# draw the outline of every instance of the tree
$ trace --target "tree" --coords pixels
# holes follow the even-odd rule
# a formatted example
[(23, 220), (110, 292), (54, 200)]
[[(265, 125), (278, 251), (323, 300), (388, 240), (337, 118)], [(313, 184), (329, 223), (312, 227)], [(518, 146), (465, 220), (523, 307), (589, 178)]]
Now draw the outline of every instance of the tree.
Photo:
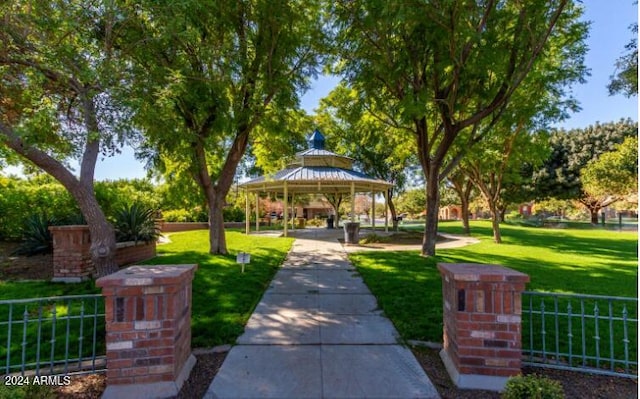
[(425, 190), (420, 188), (421, 189), (410, 189), (402, 193), (398, 196), (397, 203), (398, 203), (397, 208), (400, 213), (408, 213), (414, 216), (418, 215), (424, 211), (424, 206), (426, 199), (425, 194)]
[(608, 86), (609, 94), (613, 95), (621, 93), (628, 97), (637, 96), (638, 90), (638, 53), (637, 44), (638, 24), (634, 23), (629, 28), (633, 34), (633, 37), (625, 47), (626, 53), (617, 60), (615, 64), (615, 70), (614, 74), (610, 76), (610, 82)]
[(412, 152), (408, 143), (411, 138), (410, 132), (405, 129), (399, 129), (382, 122), (376, 117), (376, 112), (367, 109), (366, 104), (358, 98), (357, 92), (340, 84), (326, 97), (322, 99), (316, 117), (317, 123), (327, 135), (330, 142), (334, 143), (338, 151), (354, 159), (354, 166), (364, 173), (378, 179), (390, 182), (394, 185), (388, 189), (386, 194), (387, 202), (393, 223), (393, 228), (397, 229), (398, 224), (397, 213), (394, 200), (398, 193), (403, 191), (406, 181), (405, 170), (412, 160)]
[(307, 88), (309, 77), (315, 74), (319, 59), (319, 47), (323, 40), (321, 15), (318, 1), (295, 3), (284, 1), (193, 1), (159, 3), (145, 0), (141, 7), (131, 10), (137, 18), (136, 24), (128, 28), (127, 43), (144, 43), (134, 55), (135, 65), (132, 106), (136, 109), (136, 120), (144, 131), (148, 146), (146, 154), (157, 164), (170, 161), (180, 166), (183, 174), (190, 174), (203, 193), (208, 206), (210, 229), (210, 253), (227, 253), (222, 212), (226, 196), (234, 181), (235, 173), (256, 128), (279, 112), (297, 106), (297, 94)]
[(496, 134), (489, 137), (476, 147), (477, 151), (460, 162), (460, 170), (465, 174), (478, 190), (486, 202), (490, 212), (492, 220), (493, 238), (495, 243), (502, 243), (499, 223), (503, 221), (507, 203), (503, 195), (505, 185), (522, 186), (521, 164), (540, 164), (546, 155), (546, 135), (542, 132), (528, 132), (524, 124), (520, 124), (506, 134)]
[(638, 194), (638, 141), (637, 137), (626, 137), (622, 143), (616, 146), (613, 151), (603, 153), (596, 159), (589, 161), (585, 167), (580, 170), (580, 178), (582, 182), (584, 192), (592, 196), (608, 196), (615, 197), (620, 199)]
[(457, 194), (460, 201), (461, 209), (461, 219), (463, 227), (463, 234), (470, 235), (469, 215), (470, 215), (469, 209), (471, 197), (474, 187), (473, 183), (465, 173), (460, 169), (458, 169), (449, 175), (447, 179), (455, 193)]
[(301, 110), (289, 110), (291, 111), (279, 113), (278, 118), (274, 118), (256, 127), (253, 143), (251, 142), (245, 158), (247, 174), (257, 176), (275, 172), (284, 168), (295, 159), (295, 154), (307, 148), (307, 136), (313, 129), (313, 118)]
[(324, 197), (334, 210), (335, 216), (335, 226), (338, 227), (341, 217), (340, 208), (342, 204), (345, 196), (341, 193), (323, 193)]
[(427, 181), (425, 234), (421, 253), (426, 256), (435, 256), (439, 201), (439, 184), (454, 168), (467, 151), (486, 136), (500, 119), (511, 99), (526, 78), (536, 79), (561, 98), (566, 95), (563, 86), (581, 79), (585, 72), (583, 63), (587, 25), (578, 21), (582, 10), (569, 0), (550, 2), (541, 0), (521, 2), (467, 2), (461, 1), (433, 2), (364, 0), (338, 3), (334, 8), (338, 58), (337, 69), (353, 87), (373, 101), (382, 113), (380, 119), (396, 126), (410, 128), (416, 141), (414, 147)]
[[(113, 43), (116, 14), (110, 2), (82, 5), (66, 0), (16, 0), (2, 3), (0, 12), (0, 143), (57, 179), (74, 198), (89, 226), (91, 237), (91, 254), (98, 278), (119, 270), (115, 260), (115, 233), (96, 200), (94, 192), (94, 170), (98, 156), (111, 154), (124, 139), (124, 132), (119, 127), (119, 122), (125, 119), (113, 101), (112, 90), (118, 81), (119, 74), (118, 55)], [(69, 164), (69, 160), (78, 160), (80, 167), (77, 176)]]
[(573, 129), (566, 131), (561, 129), (553, 132), (550, 138), (551, 154), (541, 167), (533, 172), (533, 182), (537, 199), (546, 199), (550, 198), (578, 200), (590, 211), (592, 224), (598, 223), (598, 213), (604, 207), (614, 202), (614, 197), (603, 197), (590, 195), (584, 191), (580, 176), (580, 172), (589, 162), (598, 158), (601, 154), (615, 150), (616, 146), (624, 141), (625, 137), (635, 137), (637, 133), (637, 123), (628, 119), (603, 124), (597, 123), (582, 129)]

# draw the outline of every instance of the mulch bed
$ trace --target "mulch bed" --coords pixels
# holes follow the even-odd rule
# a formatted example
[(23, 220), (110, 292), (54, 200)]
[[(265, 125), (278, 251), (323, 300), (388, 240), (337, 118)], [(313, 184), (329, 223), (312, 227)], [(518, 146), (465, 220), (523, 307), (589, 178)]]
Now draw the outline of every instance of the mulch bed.
[(0, 241), (0, 280), (50, 280), (53, 276), (53, 258), (51, 254), (37, 255), (27, 257), (25, 256), (12, 256), (11, 252), (17, 248), (19, 243)]
[[(555, 380), (562, 384), (566, 399), (638, 399), (638, 389), (637, 380), (617, 377), (611, 377), (559, 370), (525, 367), (522, 374), (535, 374)], [(451, 381), (437, 350), (426, 348), (414, 348), (413, 353), (439, 392), (443, 399), (499, 399), (500, 395), (496, 392), (477, 390), (466, 390), (458, 389)]]
[[(638, 390), (637, 381), (629, 379), (585, 374), (576, 372), (535, 368), (524, 368), (522, 373), (541, 375), (558, 381), (562, 384), (567, 399), (634, 399), (638, 397)], [(439, 356), (437, 350), (425, 348), (414, 348), (414, 354), (443, 399), (500, 399), (500, 394), (492, 391), (474, 390), (465, 390), (459, 389), (453, 385)], [(223, 353), (200, 353), (196, 355), (197, 362), (192, 371), (189, 378), (184, 384), (176, 399), (183, 399), (202, 398), (227, 355)], [(105, 386), (105, 379), (103, 375), (93, 375), (93, 376), (73, 377), (71, 386), (57, 389), (57, 399), (90, 399), (99, 398)]]

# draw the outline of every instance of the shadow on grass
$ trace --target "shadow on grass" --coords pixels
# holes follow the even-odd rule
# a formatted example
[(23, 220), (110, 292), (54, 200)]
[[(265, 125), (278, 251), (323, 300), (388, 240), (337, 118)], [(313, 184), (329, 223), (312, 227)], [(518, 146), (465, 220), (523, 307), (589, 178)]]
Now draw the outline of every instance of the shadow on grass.
[(620, 262), (593, 263), (587, 268), (580, 265), (573, 265), (562, 262), (551, 261), (527, 256), (508, 256), (496, 254), (477, 254), (471, 249), (459, 249), (440, 256), (440, 261), (448, 263), (470, 263), (496, 264), (514, 269), (529, 275), (531, 280), (527, 285), (527, 290), (537, 290), (553, 292), (585, 293), (597, 295), (613, 295), (634, 297), (638, 294), (635, 283), (637, 272), (627, 264)]
[[(195, 274), (192, 290), (192, 347), (207, 347), (235, 342), (236, 338), (243, 332), (245, 324), (287, 253), (291, 240), (285, 242), (274, 248), (258, 244), (265, 238), (239, 241), (228, 247), (233, 253), (225, 255), (212, 255), (207, 252), (208, 246), (202, 246), (200, 242), (196, 242), (192, 245), (181, 241), (180, 236), (175, 235), (176, 245), (159, 246), (159, 256), (143, 263), (150, 265), (167, 264), (197, 264), (198, 268)], [(251, 252), (251, 262), (245, 266), (245, 273), (241, 273), (241, 265), (236, 262), (236, 254), (242, 251)], [(186, 247), (199, 248), (187, 250)]]

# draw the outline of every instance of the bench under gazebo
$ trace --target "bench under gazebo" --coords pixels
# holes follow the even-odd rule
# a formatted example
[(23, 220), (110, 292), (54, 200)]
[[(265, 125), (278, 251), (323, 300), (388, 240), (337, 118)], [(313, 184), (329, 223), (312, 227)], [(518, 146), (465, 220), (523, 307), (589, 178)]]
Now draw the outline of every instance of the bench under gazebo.
[[(261, 194), (272, 194), (281, 195), (284, 203), (283, 210), (284, 236), (288, 236), (288, 198), (292, 196), (292, 204), (296, 195), (307, 194), (316, 194), (333, 195), (348, 194), (352, 197), (350, 222), (355, 224), (355, 203), (354, 199), (356, 193), (372, 193), (372, 225), (375, 229), (375, 197), (378, 192), (383, 194), (387, 203), (387, 193), (392, 184), (383, 180), (376, 179), (352, 169), (354, 159), (325, 150), (325, 138), (319, 130), (315, 130), (308, 140), (309, 149), (297, 153), (295, 161), (285, 168), (270, 175), (261, 176), (239, 185), (246, 192), (246, 234), (250, 232), (250, 214), (249, 197), (250, 193), (255, 193), (257, 205)], [(259, 209), (256, 205), (256, 232), (259, 230)], [(385, 216), (385, 229), (388, 230), (388, 222)]]

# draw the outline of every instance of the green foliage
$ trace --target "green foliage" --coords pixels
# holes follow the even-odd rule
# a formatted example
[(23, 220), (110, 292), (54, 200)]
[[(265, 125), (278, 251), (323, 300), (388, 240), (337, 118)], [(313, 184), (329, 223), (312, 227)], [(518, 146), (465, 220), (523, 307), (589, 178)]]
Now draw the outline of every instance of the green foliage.
[(621, 93), (628, 97), (637, 96), (638, 92), (638, 51), (637, 47), (638, 25), (636, 22), (629, 27), (633, 34), (632, 38), (625, 47), (626, 53), (615, 61), (615, 73), (610, 78), (610, 83), (608, 87), (610, 95)]
[(148, 180), (144, 179), (119, 179), (95, 182), (94, 188), (98, 202), (106, 215), (114, 215), (118, 209), (135, 203), (147, 208), (159, 209), (162, 199), (155, 186)]
[(565, 397), (562, 385), (557, 381), (545, 377), (532, 374), (533, 375), (511, 377), (507, 381), (504, 392), (500, 395), (502, 399), (564, 399)]
[(137, 241), (151, 242), (156, 240), (159, 236), (160, 232), (155, 223), (157, 213), (154, 209), (145, 207), (141, 204), (135, 203), (116, 210), (114, 217), (114, 226), (116, 233), (116, 240), (119, 242), (132, 241), (139, 242)]
[(45, 385), (35, 385), (11, 386), (7, 386), (3, 384), (0, 387), (0, 398), (7, 399), (56, 399), (57, 395), (54, 391), (53, 387)]
[(30, 256), (45, 253), (51, 253), (53, 250), (53, 239), (48, 227), (57, 224), (55, 219), (52, 219), (43, 214), (34, 214), (29, 217), (23, 230), (23, 241), (20, 246), (15, 249), (12, 253), (12, 255), (25, 255)]
[(191, 216), (190, 212), (184, 209), (177, 209), (179, 210), (174, 210), (162, 211), (162, 219), (167, 222), (191, 222), (195, 221)]
[[(127, 93), (136, 124), (141, 127), (146, 140), (140, 152), (168, 181), (187, 185), (190, 180), (200, 189), (206, 204), (217, 209), (211, 218), (212, 230), (220, 227), (223, 200), (230, 190), (239, 164), (259, 125), (278, 137), (282, 132), (272, 127), (288, 110), (297, 106), (299, 93), (308, 88), (309, 77), (316, 73), (320, 61), (319, 50), (324, 40), (321, 1), (313, 0), (301, 3), (252, 1), (236, 2), (206, 2), (190, 0), (163, 4), (153, 1), (142, 2), (145, 12), (141, 14), (136, 7), (127, 7), (122, 12), (133, 19), (121, 38), (124, 46), (134, 45), (139, 51), (131, 51), (132, 84)], [(211, 242), (213, 252), (226, 252), (223, 239)]]
[(612, 151), (603, 153), (598, 158), (591, 161), (580, 171), (580, 178), (582, 182), (584, 191), (591, 195), (598, 196), (610, 195), (622, 197), (630, 195), (637, 195), (638, 189), (638, 141), (637, 137), (628, 137)]
[(308, 226), (317, 227), (321, 227), (326, 226), (327, 222), (326, 219), (318, 218), (313, 218), (315, 219), (311, 219), (307, 220), (306, 225)]
[(243, 209), (236, 207), (226, 207), (224, 208), (223, 209), (223, 213), (225, 222), (243, 222), (245, 219), (245, 212)]
[(533, 179), (537, 198), (578, 199), (583, 196), (583, 190), (580, 172), (590, 162), (597, 159), (604, 153), (614, 151), (617, 145), (621, 144), (627, 137), (637, 137), (637, 123), (629, 119), (615, 122), (591, 125), (584, 129), (558, 130), (552, 133), (550, 138), (551, 154), (541, 167), (533, 171)]
[(15, 178), (0, 178), (0, 239), (11, 240), (18, 240), (22, 238), (24, 227), (32, 215), (39, 214), (45, 215), (49, 219), (62, 221), (80, 213), (75, 201), (61, 185), (45, 175), (29, 179)]
[[(31, 223), (32, 215), (40, 215), (59, 224), (86, 224), (75, 201), (63, 186), (47, 175), (42, 175), (29, 178), (0, 177), (0, 239), (11, 240), (22, 240), (24, 226)], [(155, 188), (149, 181), (137, 179), (96, 182), (95, 187), (96, 196), (102, 208), (109, 217), (115, 215), (116, 210), (134, 203), (139, 203), (144, 207), (157, 209), (160, 197), (155, 192)]]
[(418, 162), (410, 144), (413, 139), (410, 131), (384, 122), (381, 116), (386, 111), (366, 106), (363, 97), (359, 95), (357, 91), (342, 84), (338, 86), (326, 97), (322, 99), (320, 107), (316, 116), (316, 121), (326, 135), (328, 142), (332, 144), (337, 152), (353, 158), (355, 167), (364, 173), (378, 179), (393, 183), (390, 193), (390, 200), (394, 201), (394, 194), (403, 191), (406, 181), (405, 170), (409, 164)]
[(412, 189), (405, 192), (398, 197), (397, 204), (398, 213), (407, 213), (411, 215), (418, 215), (425, 210), (426, 202), (426, 194), (424, 188), (419, 188), (417, 189)]
[(565, 87), (581, 81), (587, 71), (584, 62), (588, 25), (581, 20), (582, 8), (573, 1), (554, 3), (543, 0), (532, 0), (524, 2), (417, 2), (366, 0), (339, 4), (331, 9), (336, 33), (336, 60), (334, 70), (342, 75), (371, 109), (380, 111), (380, 117), (386, 124), (411, 131), (415, 136), (411, 143), (425, 174), (430, 200), (427, 204), (424, 255), (434, 255), (437, 232), (439, 184), (474, 145), (491, 136), (493, 128), (502, 119), (510, 119), (518, 107), (526, 107), (529, 115), (539, 97), (544, 97), (539, 104), (550, 104), (541, 114), (536, 123), (556, 118), (575, 105)]
[(162, 219), (168, 222), (208, 222), (208, 217), (207, 212), (200, 207), (195, 207), (191, 209), (177, 209), (165, 211), (162, 211)]

